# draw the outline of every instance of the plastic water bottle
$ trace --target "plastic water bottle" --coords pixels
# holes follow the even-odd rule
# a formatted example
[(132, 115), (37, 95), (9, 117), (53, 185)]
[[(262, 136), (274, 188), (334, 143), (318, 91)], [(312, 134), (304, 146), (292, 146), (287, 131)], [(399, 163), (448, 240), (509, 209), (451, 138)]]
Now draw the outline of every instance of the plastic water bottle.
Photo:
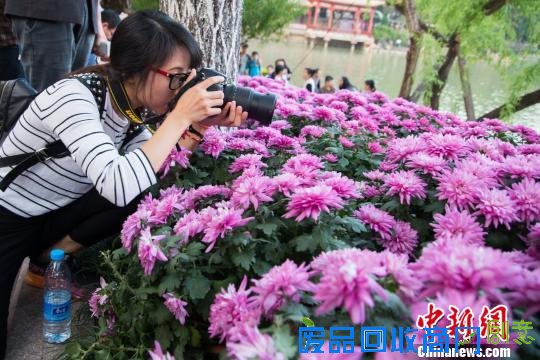
[(51, 262), (46, 271), (45, 278), (44, 297), (43, 320), (43, 335), (46, 342), (53, 343), (62, 343), (71, 337), (71, 294), (70, 290), (71, 278), (70, 272), (68, 267), (64, 260), (64, 251), (60, 249), (53, 249), (50, 254)]

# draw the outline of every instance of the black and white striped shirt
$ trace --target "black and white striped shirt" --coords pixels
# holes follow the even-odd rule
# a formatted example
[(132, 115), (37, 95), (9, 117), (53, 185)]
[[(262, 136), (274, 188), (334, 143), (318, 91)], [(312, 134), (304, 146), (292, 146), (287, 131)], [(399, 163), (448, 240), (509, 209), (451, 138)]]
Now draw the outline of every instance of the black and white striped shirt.
[[(138, 135), (121, 149), (125, 155), (119, 153), (129, 127), (129, 121), (115, 112), (110, 101), (109, 94), (105, 94), (105, 106), (101, 119), (94, 96), (78, 79), (64, 79), (54, 84), (38, 95), (21, 117), (0, 147), (0, 157), (33, 152), (60, 138), (72, 155), (59, 159), (53, 159), (34, 165), (16, 178), (4, 192), (0, 192), (0, 206), (24, 217), (37, 216), (65, 206), (84, 195), (94, 186), (103, 197), (119, 206), (125, 206), (139, 194), (157, 181), (151, 163), (139, 146), (151, 137), (150, 133), (146, 131)], [(12, 167), (0, 168), (0, 180), (8, 173)]]

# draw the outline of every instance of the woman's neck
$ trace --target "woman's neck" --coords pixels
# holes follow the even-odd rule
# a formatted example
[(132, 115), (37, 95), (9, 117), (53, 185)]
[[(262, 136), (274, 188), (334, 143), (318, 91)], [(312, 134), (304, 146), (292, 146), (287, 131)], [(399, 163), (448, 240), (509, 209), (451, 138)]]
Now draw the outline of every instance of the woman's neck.
[(134, 82), (128, 81), (123, 81), (122, 83), (126, 91), (131, 107), (134, 109), (141, 107), (142, 105), (137, 96), (137, 88)]

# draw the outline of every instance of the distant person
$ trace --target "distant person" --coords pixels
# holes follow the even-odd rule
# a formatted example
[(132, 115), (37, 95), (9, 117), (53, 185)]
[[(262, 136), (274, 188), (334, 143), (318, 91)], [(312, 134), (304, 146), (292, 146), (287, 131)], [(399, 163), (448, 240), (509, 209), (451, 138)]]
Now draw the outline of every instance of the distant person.
[(315, 75), (317, 70), (315, 69), (309, 68), (305, 68), (303, 74), (303, 78), (305, 81), (304, 86), (307, 90), (311, 92), (315, 92), (316, 90), (316, 86), (314, 78)]
[(267, 65), (262, 71), (262, 75), (268, 77), (270, 77), (272, 73), (273, 75), (274, 70), (274, 66), (272, 65)]
[(105, 40), (101, 24), (101, 18), (98, 0), (80, 0), (62, 1), (60, 6), (56, 0), (5, 0), (5, 14), (11, 18), (13, 31), (17, 37), (20, 48), (20, 57), (26, 76), (30, 83), (37, 91), (41, 91), (64, 77), (71, 72), (86, 66), (92, 48), (98, 49), (100, 44)]
[(250, 57), (247, 51), (248, 49), (248, 44), (244, 42), (241, 46), (240, 54), (239, 67), (239, 74), (242, 75), (248, 75), (248, 71), (247, 66), (250, 59)]
[(252, 77), (261, 75), (261, 67), (260, 62), (259, 55), (257, 51), (253, 51), (251, 55), (251, 57), (248, 61), (247, 65), (248, 75)]
[(376, 90), (375, 84), (374, 80), (369, 79), (371, 80), (366, 80), (364, 83), (364, 92), (375, 92)]
[(353, 85), (351, 83), (347, 77), (343, 76), (342, 76), (339, 82), (339, 89), (342, 90), (344, 89), (352, 91), (357, 91), (357, 88)]
[(315, 88), (316, 86), (315, 92), (320, 92), (321, 84), (321, 79), (320, 81), (321, 76), (321, 72), (320, 69), (315, 69), (316, 71), (313, 77), (315, 84)]
[(324, 85), (321, 87), (320, 92), (321, 93), (330, 94), (328, 93), (333, 93), (336, 91), (336, 87), (334, 82), (334, 78), (331, 76), (326, 76), (325, 78)]
[(4, 15), (4, 10), (5, 0), (0, 0), (0, 80), (9, 80), (24, 77), (24, 73), (22, 65), (19, 59), (19, 48), (16, 37), (11, 28), (11, 22), (9, 18)]
[(287, 68), (281, 65), (277, 65), (275, 68), (274, 77), (272, 77), (276, 80), (282, 81), (286, 84), (288, 84), (288, 75)]
[(275, 60), (275, 67), (276, 69), (278, 65), (280, 65), (287, 69), (286, 70), (288, 78), (287, 80), (290, 80), (292, 75), (292, 71), (290, 69), (287, 65), (285, 59), (282, 58), (280, 59)]
[[(115, 31), (121, 20), (120, 16), (114, 11), (110, 9), (104, 9), (101, 13), (102, 25), (103, 31), (108, 42), (110, 42)], [(98, 64), (98, 57), (93, 51), (89, 56), (88, 65), (94, 65)], [(107, 56), (100, 57), (104, 62), (109, 60)]]

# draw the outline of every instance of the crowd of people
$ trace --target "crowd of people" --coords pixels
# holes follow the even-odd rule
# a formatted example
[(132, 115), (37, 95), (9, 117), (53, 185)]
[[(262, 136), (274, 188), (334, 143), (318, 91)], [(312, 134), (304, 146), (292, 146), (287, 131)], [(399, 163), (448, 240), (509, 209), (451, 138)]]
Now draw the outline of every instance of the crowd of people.
[[(261, 61), (258, 51), (253, 51), (250, 56), (248, 49), (248, 43), (243, 43), (240, 50), (239, 75), (247, 75), (252, 77), (257, 76), (264, 76), (282, 81), (287, 84), (291, 80), (292, 72), (287, 65), (286, 60), (282, 58), (275, 60), (274, 65), (268, 65), (264, 68), (261, 67)], [(303, 87), (311, 92), (322, 93), (334, 93), (335, 91), (344, 89), (354, 91), (359, 91), (357, 87), (352, 84), (348, 77), (344, 76), (340, 77), (337, 86), (333, 76), (327, 74), (324, 78), (324, 83), (321, 85), (321, 71), (317, 68), (304, 68), (303, 76), (304, 82)], [(373, 79), (364, 80), (363, 92), (372, 92), (376, 91), (375, 83)]]

